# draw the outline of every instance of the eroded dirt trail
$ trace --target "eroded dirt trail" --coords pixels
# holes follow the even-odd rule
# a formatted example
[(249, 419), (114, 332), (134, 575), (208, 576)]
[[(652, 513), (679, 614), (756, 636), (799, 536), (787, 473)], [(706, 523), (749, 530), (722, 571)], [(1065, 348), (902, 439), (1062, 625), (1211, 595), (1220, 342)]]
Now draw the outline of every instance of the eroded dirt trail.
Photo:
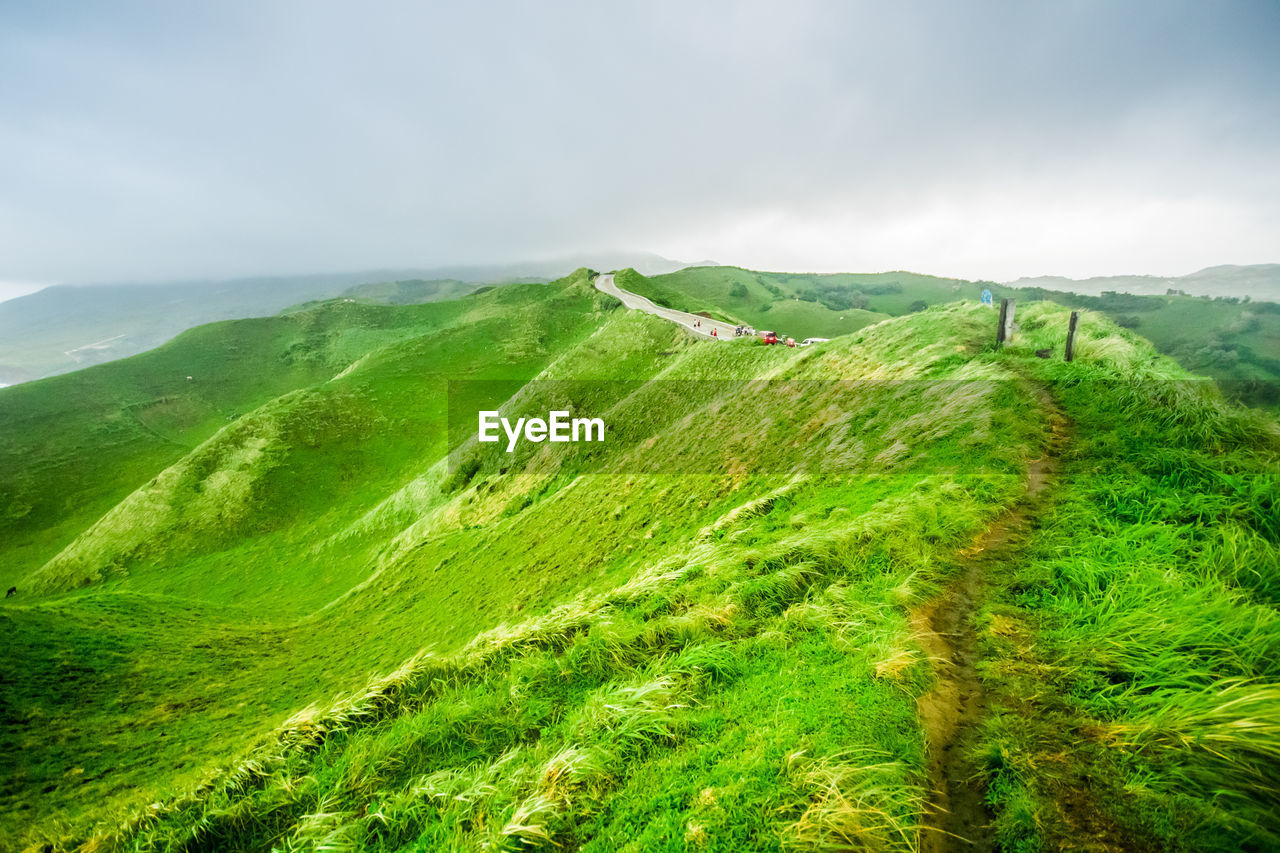
[(979, 636), (975, 618), (982, 602), (985, 577), (1002, 564), (1017, 559), (1018, 547), (1045, 504), (1044, 495), (1057, 469), (1059, 455), (1068, 437), (1068, 422), (1046, 389), (1036, 391), (1049, 428), (1049, 437), (1040, 457), (1029, 464), (1026, 491), (1019, 503), (992, 522), (956, 558), (961, 569), (949, 588), (936, 598), (911, 612), (911, 621), (923, 649), (935, 664), (936, 685), (918, 700), (918, 712), (928, 746), (928, 782), (931, 789), (930, 807), (920, 845), (921, 853), (939, 853), (952, 850), (987, 851), (995, 849), (977, 769), (967, 755), (976, 738), (977, 726), (987, 711), (987, 698), (978, 672)]

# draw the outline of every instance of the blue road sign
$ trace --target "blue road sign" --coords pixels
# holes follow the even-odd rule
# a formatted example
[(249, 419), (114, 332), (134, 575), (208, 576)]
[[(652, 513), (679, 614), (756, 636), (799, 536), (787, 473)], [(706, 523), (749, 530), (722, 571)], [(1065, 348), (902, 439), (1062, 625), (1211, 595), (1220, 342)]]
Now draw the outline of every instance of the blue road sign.
[(983, 289), (981, 296), (982, 305), (993, 305), (993, 297), (991, 291), (988, 289)]

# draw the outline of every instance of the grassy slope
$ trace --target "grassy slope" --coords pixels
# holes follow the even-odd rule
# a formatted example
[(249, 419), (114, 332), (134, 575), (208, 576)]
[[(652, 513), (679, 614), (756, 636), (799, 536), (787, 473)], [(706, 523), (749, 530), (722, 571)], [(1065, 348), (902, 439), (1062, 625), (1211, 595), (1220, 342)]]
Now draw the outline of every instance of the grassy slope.
[[(493, 286), (479, 283), (449, 279), (406, 279), (360, 284), (350, 287), (340, 293), (337, 298), (354, 300), (359, 302), (386, 305), (407, 305), (459, 299), (481, 289), (488, 290)], [(309, 307), (325, 300), (306, 302), (287, 310), (293, 311)]]
[[(111, 834), (121, 814), (160, 796), (166, 804), (144, 821), (122, 825), (123, 841), (147, 849), (264, 849), (270, 845), (438, 849), (553, 843), (586, 849), (755, 849), (912, 845), (919, 816), (923, 745), (913, 703), (930, 679), (906, 621), (906, 608), (946, 583), (953, 553), (1020, 492), (1026, 461), (1040, 452), (1044, 427), (1027, 374), (1054, 381), (1070, 414), (1096, 437), (1074, 471), (1127, 472), (1129, 426), (1147, 448), (1171, 428), (1211, 477), (1174, 476), (1161, 507), (1209, 487), (1226, 497), (1196, 505), (1193, 517), (1241, 524), (1231, 554), (1219, 551), (1206, 566), (1247, 566), (1234, 574), (1191, 572), (1164, 594), (1179, 608), (1200, 607), (1199, 631), (1220, 616), (1257, 630), (1211, 634), (1216, 650), (1183, 685), (1161, 681), (1188, 639), (1149, 637), (1154, 653), (1130, 662), (1157, 687), (1105, 695), (1126, 758), (1119, 770), (1081, 750), (1071, 768), (1114, 783), (1106, 819), (1137, 838), (1170, 840), (1192, 823), (1226, 845), (1275, 828), (1256, 778), (1234, 775), (1177, 738), (1240, 720), (1230, 707), (1172, 730), (1144, 728), (1160, 690), (1204, 706), (1274, 642), (1273, 600), (1256, 598), (1276, 582), (1274, 531), (1258, 525), (1273, 479), (1241, 494), (1233, 465), (1274, 466), (1272, 439), (1239, 428), (1240, 415), (1201, 397), (1100, 397), (1081, 381), (1149, 367), (1152, 353), (1089, 314), (1079, 364), (1063, 368), (1032, 359), (1027, 345), (989, 353), (989, 311), (961, 305), (889, 322), (808, 351), (692, 341), (662, 322), (632, 314), (602, 315), (580, 282), (566, 284), (557, 335), (520, 300), (491, 306), (503, 352), (544, 353), (545, 378), (659, 378), (652, 384), (532, 385), (508, 405), (532, 413), (565, 392), (627, 433), (595, 459), (548, 447), (511, 458), (490, 447), (463, 447), (463, 478), (436, 462), (442, 444), (416, 458), (381, 449), (356, 469), (369, 486), (340, 486), (352, 447), (341, 430), (295, 435), (281, 446), (301, 467), (261, 496), (293, 494), (308, 480), (337, 499), (286, 519), (263, 539), (165, 536), (165, 548), (87, 592), (2, 610), (16, 671), (7, 671), (5, 813), (39, 837), (81, 839), (92, 823)], [(1007, 594), (990, 611), (1024, 630), (1028, 646), (1062, 655), (1031, 673), (1087, 673), (1106, 663), (1110, 617), (1123, 604), (1139, 625), (1151, 602), (1099, 595), (1095, 569), (1161, 571), (1204, 550), (1193, 541), (1164, 552), (1106, 550), (1115, 499), (1096, 489), (1083, 509), (1042, 533), (1056, 600), (1030, 599), (1019, 572), (1045, 572), (1042, 561), (1011, 567)], [(258, 415), (275, 424), (299, 396), (349, 413), (348, 394), (386, 419), (373, 430), (391, 432), (410, 406), (440, 396), (439, 384), (411, 384), (425, 363), (465, 364), (465, 333), (455, 346), (433, 351), (431, 336), (396, 343), (338, 380), (270, 403)], [(1028, 825), (1053, 840), (1057, 788), (1040, 742), (1011, 708), (992, 722), (990, 776), (1006, 839), (1035, 847)], [(1089, 686), (1050, 680), (1067, 731), (1093, 732)], [(1252, 719), (1275, 719), (1272, 670), (1253, 662)], [(1045, 307), (1024, 314), (1028, 346), (1058, 337), (1064, 313)], [(231, 603), (238, 591), (252, 599), (297, 596), (288, 619)], [(1179, 778), (1204, 772), (1234, 793), (1224, 808)], [(1018, 664), (995, 630), (989, 648), (992, 677)], [(1086, 566), (1062, 557), (1085, 531), (1102, 548)], [(1275, 740), (1262, 728), (1237, 754), (1251, 768)], [(87, 539), (85, 551), (99, 559), (131, 552), (116, 540)], [(1131, 400), (1122, 430), (1099, 416), (1111, 403)], [(215, 763), (238, 768), (193, 789)], [(267, 740), (268, 726), (316, 701)], [(376, 469), (378, 454), (394, 461), (395, 477)], [(479, 358), (470, 375), (493, 376)]]
[(985, 615), (986, 679), (998, 697), (980, 749), (1002, 842), (1011, 850), (1040, 850), (1092, 842), (1130, 849), (1212, 850), (1274, 849), (1280, 841), (1275, 804), (1280, 759), (1280, 530), (1280, 431), (1272, 420), (1223, 405), (1211, 388), (1152, 356), (1145, 342), (1119, 335), (1089, 314), (1083, 323), (1085, 363), (1070, 366), (1029, 358), (1031, 348), (1063, 343), (1060, 316), (1039, 306), (1024, 314), (1025, 345), (1009, 355), (1049, 385), (1074, 423), (1074, 438), (1051, 518), (1027, 543), (1027, 556), (997, 580), (997, 592)]
[[(1091, 309), (1128, 324), (1154, 343), (1159, 352), (1173, 357), (1187, 369), (1219, 380), (1230, 397), (1280, 412), (1280, 304), (1191, 297), (1178, 294), (1136, 297), (1125, 294), (1084, 296), (1035, 288), (1015, 288), (997, 284), (946, 279), (901, 272), (873, 274), (799, 274), (756, 272), (733, 267), (701, 267), (646, 279), (630, 270), (619, 272), (619, 285), (672, 307), (715, 315), (800, 338), (845, 334), (885, 317), (906, 315), (921, 302), (929, 306), (977, 296), (983, 286), (990, 288), (995, 298), (1015, 297), (1024, 305), (1030, 300), (1051, 300), (1068, 307)], [(865, 302), (865, 310), (843, 308), (851, 299)]]
[(666, 275), (647, 278), (631, 270), (620, 271), (616, 280), (619, 286), (650, 298), (659, 304), (695, 313), (706, 312), (728, 320), (797, 337), (830, 337), (850, 333), (885, 318), (887, 314), (847, 307), (837, 310), (817, 302), (803, 301), (797, 298), (797, 288), (819, 277), (759, 273), (734, 267), (700, 267), (690, 268)]
[[(436, 460), (445, 451), (445, 386), (448, 380), (465, 377), (509, 381), (506, 393), (545, 366), (557, 350), (572, 343), (588, 331), (594, 297), (584, 291), (545, 300), (543, 286), (499, 290), (470, 304), (454, 326), (439, 331), (418, 327), (414, 338), (361, 356), (350, 368), (330, 381), (277, 398), (233, 422), (120, 503), (30, 578), (35, 585), (64, 589), (105, 578), (149, 572), (148, 590), (220, 599), (201, 592), (210, 582), (245, 587), (233, 564), (257, 565), (258, 550), (275, 555), (308, 547), (350, 516), (370, 506), (413, 474), (423, 459)], [(295, 598), (302, 607), (322, 603), (334, 588), (319, 582)], [(173, 578), (172, 563), (198, 553), (205, 556), (200, 568)], [(283, 588), (264, 589), (260, 578), (251, 585), (261, 595), (277, 595)], [(198, 588), (182, 587), (196, 575)]]
[[(595, 326), (596, 295), (578, 281), (565, 284), (555, 299), (540, 285), (496, 291), (457, 304), (394, 309), (342, 305), (315, 310), (398, 317), (391, 341), (360, 323), (325, 323), (323, 335), (275, 338), (242, 363), (215, 346), (189, 348), (180, 363), (198, 355), (228, 383), (235, 374), (252, 390), (283, 359), (319, 362), (326, 381), (275, 399), (231, 423), (162, 472), (164, 462), (120, 448), (105, 472), (132, 465), (142, 484), (34, 577), (19, 582), (23, 592), (6, 607), (6, 681), (16, 686), (5, 695), (5, 740), (22, 748), (8, 751), (10, 796), (19, 784), (49, 787), (41, 812), (122, 792), (160, 767), (191, 769), (193, 757), (242, 744), (305, 703), (363, 682), (367, 670), (334, 665), (323, 635), (285, 625), (339, 595), (368, 574), (366, 559), (378, 542), (346, 540), (317, 551), (332, 531), (365, 511), (444, 453), (444, 378), (463, 375), (505, 379), (508, 393)], [(24, 431), (47, 453), (24, 455), (37, 471), (50, 458), (68, 458), (94, 431), (58, 447), (57, 421)], [(93, 468), (76, 472), (68, 464), (67, 481), (90, 492), (121, 488)], [(10, 390), (48, 389), (47, 408), (67, 425), (61, 385), (75, 376)], [(106, 580), (71, 598), (32, 599), (38, 583), (56, 591), (96, 576)], [(363, 629), (355, 625), (329, 651), (357, 646)], [(210, 690), (236, 698), (209, 715)], [(254, 459), (254, 442), (264, 431), (277, 439)], [(392, 654), (396, 661), (420, 647), (416, 639)], [(34, 419), (39, 411), (27, 395), (22, 412)], [(368, 353), (339, 378), (332, 378), (362, 352)], [(183, 739), (168, 740), (175, 727), (188, 727)], [(79, 414), (93, 423), (96, 408)], [(261, 323), (243, 320), (231, 329)]]
[[(0, 580), (12, 585), (44, 563), (131, 492), (191, 453), (224, 429), (232, 433), (269, 430), (284, 420), (305, 433), (323, 422), (328, 429), (359, 434), (356, 412), (366, 419), (379, 417), (380, 407), (395, 410), (403, 421), (397, 450), (382, 446), (373, 453), (417, 454), (425, 441), (439, 440), (439, 407), (430, 411), (409, 404), (420, 398), (419, 386), (491, 368), (494, 376), (520, 381), (534, 374), (564, 342), (548, 338), (563, 332), (556, 321), (536, 313), (517, 321), (508, 304), (539, 305), (546, 289), (531, 284), (506, 295), (497, 291), (454, 302), (391, 308), (335, 301), (277, 317), (212, 324), (189, 331), (156, 350), (117, 362), (0, 391), (0, 532), (7, 544)], [(280, 437), (281, 446), (299, 438), (279, 467), (305, 464), (306, 448), (318, 438), (290, 434)], [(310, 386), (323, 390), (296, 397), (284, 410), (254, 412), (281, 395)], [(397, 468), (379, 455), (378, 475), (394, 476)], [(297, 510), (308, 509), (305, 493), (288, 493)], [(358, 371), (324, 385), (359, 360)], [(214, 442), (236, 445), (234, 434)], [(401, 348), (378, 351), (413, 338)]]
[(292, 276), (162, 285), (59, 285), (0, 304), (0, 382), (19, 382), (116, 360), (156, 347), (188, 328), (218, 320), (270, 315), (300, 300), (337, 295), (343, 288), (369, 279), (359, 275), (340, 274), (329, 276)]
[(1098, 310), (1127, 325), (1151, 341), (1161, 353), (1172, 356), (1187, 369), (1217, 379), (1229, 395), (1246, 403), (1280, 411), (1280, 304), (1204, 298), (1176, 294), (1133, 297), (1126, 294), (1106, 294), (1096, 297), (1081, 297), (1063, 293), (1043, 292), (1032, 289), (1024, 292), (1025, 296), (1050, 299), (1064, 305)]
[(367, 349), (452, 323), (460, 311), (457, 303), (423, 307), (416, 313), (334, 303), (286, 316), (219, 323), (193, 329), (155, 350), (124, 360), (0, 391), (0, 529), (7, 546), (0, 581), (10, 585), (65, 546), (76, 534), (138, 486), (241, 415), (286, 392), (331, 378)]
[[(374, 576), (335, 604), (293, 623), (237, 624), (246, 614), (187, 599), (128, 592), (154, 583), (148, 572), (130, 573), (117, 592), (99, 592), (11, 612), (10, 625), (29, 647), (23, 657), (49, 659), (77, 654), (116, 677), (130, 659), (130, 699), (115, 701), (102, 683), (61, 708), (33, 685), (18, 716), (45, 720), (44, 730), (23, 729), (14, 805), (32, 817), (57, 813), (81, 822), (100, 812), (102, 800), (123, 806), (195, 780), (214, 754), (230, 761), (247, 749), (256, 722), (345, 688), (433, 643), (444, 654), (478, 632), (581, 594), (587, 602), (684, 555), (700, 530), (742, 503), (778, 487), (776, 473), (794, 452), (794, 445), (740, 432), (743, 415), (761, 403), (736, 382), (721, 391), (720, 430), (773, 457), (759, 460), (770, 476), (648, 476), (631, 483), (603, 473), (567, 479), (557, 470), (499, 473), (483, 467), (466, 489), (442, 495), (438, 468), (409, 483), (374, 511), (352, 518), (349, 537), (365, 545), (393, 532), (397, 537), (380, 553)], [(861, 579), (891, 601), (921, 559), (916, 539), (904, 540), (900, 557), (879, 533), (905, 514), (927, 522), (911, 536), (954, 538), (989, 512), (988, 499), (1015, 490), (1016, 466), (993, 460), (990, 472), (961, 461), (968, 428), (944, 436), (923, 420), (891, 433), (892, 409), (914, 403), (915, 395), (898, 385), (872, 386), (854, 419), (873, 420), (865, 439), (850, 441), (862, 422), (831, 428), (821, 416), (848, 392), (836, 385), (808, 401), (810, 430), (827, 429), (822, 446), (845, 466), (860, 462), (885, 469), (884, 479), (798, 486), (786, 517), (767, 517), (720, 546), (715, 535), (701, 546), (710, 575), (692, 582), (677, 610), (697, 628), (692, 603), (722, 613), (744, 642), (733, 649), (747, 679), (720, 698), (722, 712), (702, 724), (731, 728), (719, 739), (722, 750), (737, 742), (760, 682), (780, 663), (803, 667), (815, 684), (827, 684), (847, 713), (783, 722), (762, 754), (741, 757), (757, 776), (758, 794), (769, 792), (779, 752), (811, 738), (824, 761), (836, 765), (844, 731), (894, 757), (886, 779), (907, 792), (921, 746), (912, 729), (910, 690), (922, 677), (908, 656), (883, 679), (872, 674), (879, 657), (849, 671), (841, 637), (822, 637), (821, 621), (788, 629), (807, 635), (814, 657), (771, 638), (769, 625), (786, 628), (773, 596), (793, 602), (816, 582), (843, 577), (854, 563), (885, 567)], [(550, 376), (660, 376), (685, 381), (774, 375), (792, 360), (799, 376), (861, 375), (886, 360), (850, 351), (803, 354), (749, 346), (699, 347), (660, 321), (621, 314), (551, 367)], [(612, 679), (663, 665), (664, 656), (637, 639), (636, 659), (619, 672), (604, 668), (573, 689), (570, 707), (608, 690)], [(872, 654), (890, 657), (906, 642), (900, 614), (880, 606), (866, 614), (882, 638)], [(920, 480), (932, 463), (922, 447), (904, 455), (901, 439), (951, 445), (961, 472)], [(665, 386), (621, 386), (616, 404), (651, 413)], [(73, 613), (85, 627), (51, 643), (37, 640), (43, 618)], [(654, 600), (634, 607), (626, 618), (642, 636), (669, 607)], [(976, 330), (962, 324), (936, 357), (967, 347)], [(164, 638), (141, 631), (149, 609), (166, 614)], [(118, 634), (91, 631), (94, 621), (128, 611)], [(41, 752), (50, 727), (77, 747)], [(878, 506), (860, 533), (849, 532), (844, 519)], [(659, 435), (675, 454), (691, 444), (686, 432)], [(182, 684), (179, 674), (184, 664), (206, 674), (199, 685)], [(974, 405), (972, 429), (992, 429), (986, 408)], [(1033, 429), (1015, 420), (1000, 427), (1022, 442)], [(911, 343), (888, 330), (883, 353)], [(788, 564), (789, 582), (774, 577), (773, 564)], [(818, 769), (796, 767), (798, 788)], [(52, 787), (33, 803), (20, 793)], [(705, 467), (724, 450), (707, 445)], [(894, 806), (894, 819), (910, 822), (909, 812)], [(740, 812), (726, 799), (723, 821)], [(114, 646), (94, 653), (77, 643)], [(216, 713), (209, 713), (210, 690), (217, 692)], [(816, 515), (810, 523), (798, 511), (806, 506)], [(901, 370), (916, 370), (920, 362), (906, 359)], [(465, 572), (449, 570), (464, 554)], [(99, 672), (83, 674), (90, 688)]]

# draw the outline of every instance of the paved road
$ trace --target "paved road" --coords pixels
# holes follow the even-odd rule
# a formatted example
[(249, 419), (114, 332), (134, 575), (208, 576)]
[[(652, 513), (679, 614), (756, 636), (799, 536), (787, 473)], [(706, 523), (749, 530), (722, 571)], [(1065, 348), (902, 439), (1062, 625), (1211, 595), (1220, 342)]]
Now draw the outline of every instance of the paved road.
[[(716, 330), (718, 339), (733, 340), (735, 326), (701, 317), (693, 314), (659, 306), (647, 298), (621, 289), (614, 283), (614, 274), (601, 274), (594, 279), (596, 288), (619, 299), (628, 308), (646, 312), (683, 326), (692, 333), (712, 338), (712, 329)], [(695, 327), (694, 322), (701, 322), (701, 327)]]

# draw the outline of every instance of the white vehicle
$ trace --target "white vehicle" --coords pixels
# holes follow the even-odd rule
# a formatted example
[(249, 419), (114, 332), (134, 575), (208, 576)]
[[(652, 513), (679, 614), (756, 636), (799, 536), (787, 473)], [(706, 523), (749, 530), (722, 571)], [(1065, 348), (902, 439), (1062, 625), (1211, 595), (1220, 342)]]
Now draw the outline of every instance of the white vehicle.
[(825, 342), (831, 339), (816, 337), (811, 337), (803, 340), (800, 344), (801, 347), (806, 347), (812, 345), (810, 344)]

